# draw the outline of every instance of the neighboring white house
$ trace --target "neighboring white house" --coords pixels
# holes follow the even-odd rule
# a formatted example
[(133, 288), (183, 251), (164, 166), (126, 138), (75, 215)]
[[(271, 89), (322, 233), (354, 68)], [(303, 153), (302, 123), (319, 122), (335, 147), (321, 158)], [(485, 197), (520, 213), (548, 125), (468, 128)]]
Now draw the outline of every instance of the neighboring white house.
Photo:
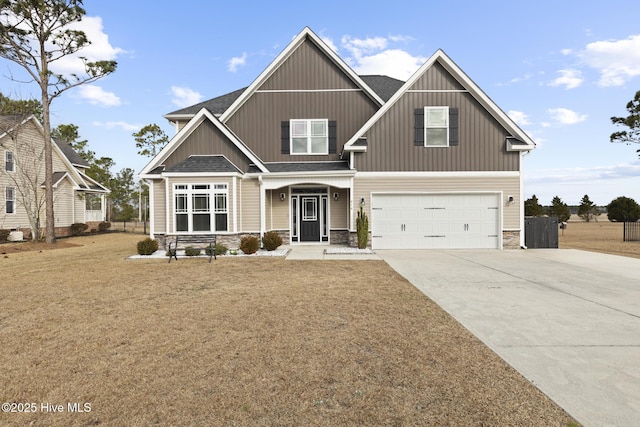
[[(44, 227), (45, 216), (44, 195), (44, 184), (45, 178), (43, 126), (33, 115), (26, 117), (2, 115), (0, 119), (0, 183), (0, 229), (22, 231), (26, 237), (31, 234), (33, 218), (39, 215), (29, 215), (29, 212), (39, 212), (40, 228)], [(106, 210), (105, 196), (109, 190), (83, 173), (90, 166), (67, 143), (54, 140), (52, 144), (53, 150), (53, 171), (55, 227), (57, 236), (69, 235), (70, 224), (100, 222), (105, 220)]]

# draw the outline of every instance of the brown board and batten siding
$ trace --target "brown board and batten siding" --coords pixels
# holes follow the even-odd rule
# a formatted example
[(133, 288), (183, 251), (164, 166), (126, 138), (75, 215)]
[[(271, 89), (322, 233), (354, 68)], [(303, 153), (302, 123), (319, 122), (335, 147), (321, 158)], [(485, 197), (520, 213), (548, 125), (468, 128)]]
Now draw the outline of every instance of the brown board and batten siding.
[[(368, 149), (366, 153), (356, 155), (356, 168), (361, 171), (519, 171), (520, 153), (505, 151), (505, 137), (511, 134), (439, 64), (435, 63), (433, 67), (426, 72), (366, 133)], [(458, 109), (458, 131), (459, 141), (457, 146), (443, 147), (430, 147), (418, 146), (414, 143), (415, 133), (415, 110), (425, 106), (445, 106)]]
[[(378, 105), (337, 66), (311, 42), (307, 40), (297, 48), (287, 60), (272, 74), (225, 124), (265, 162), (338, 161), (342, 145), (378, 110)], [(282, 123), (291, 119), (326, 119), (336, 122), (338, 152), (330, 155), (297, 155), (283, 154), (281, 149)]]
[[(408, 177), (377, 176), (373, 177), (361, 176), (356, 175), (354, 182), (354, 200), (358, 202), (361, 198), (365, 198), (365, 209), (370, 216), (371, 194), (382, 193), (404, 194), (437, 193), (441, 194), (488, 193), (502, 193), (503, 203), (502, 208), (503, 230), (520, 230), (520, 202), (519, 198), (520, 178), (511, 176), (503, 177), (488, 176), (484, 177), (480, 176), (468, 177), (426, 177), (419, 179)], [(507, 203), (507, 198), (510, 194), (515, 198), (513, 203)]]
[(245, 155), (231, 142), (222, 133), (221, 131), (208, 120), (204, 120), (164, 162), (166, 170), (193, 155), (223, 155), (244, 173), (249, 167), (249, 161)]

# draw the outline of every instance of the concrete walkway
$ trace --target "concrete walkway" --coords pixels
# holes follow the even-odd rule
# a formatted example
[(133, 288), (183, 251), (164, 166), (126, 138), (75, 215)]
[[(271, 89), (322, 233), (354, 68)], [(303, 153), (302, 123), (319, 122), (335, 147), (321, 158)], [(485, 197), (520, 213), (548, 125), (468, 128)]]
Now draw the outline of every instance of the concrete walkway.
[(280, 248), (289, 249), (289, 252), (286, 258), (288, 260), (382, 260), (378, 255), (369, 250), (360, 250), (338, 245), (285, 245)]
[(640, 426), (640, 259), (615, 256), (582, 251), (553, 250), (482, 251), (376, 251), (380, 256), (415, 286), (427, 295), (582, 424), (586, 426)]

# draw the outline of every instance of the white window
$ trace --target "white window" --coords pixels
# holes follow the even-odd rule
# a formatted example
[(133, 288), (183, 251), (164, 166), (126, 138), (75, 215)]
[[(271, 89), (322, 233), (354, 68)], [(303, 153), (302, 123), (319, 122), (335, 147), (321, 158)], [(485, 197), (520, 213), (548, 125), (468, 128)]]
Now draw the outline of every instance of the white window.
[(290, 139), (291, 147), (290, 152), (293, 154), (328, 154), (328, 119), (310, 119), (298, 120), (290, 120)]
[(449, 107), (425, 107), (424, 116), (425, 137), (424, 138), (425, 146), (430, 147), (445, 147), (449, 145)]
[(176, 184), (174, 187), (174, 198), (175, 232), (203, 232), (228, 231), (228, 218), (227, 203), (228, 191), (227, 184), (192, 184), (188, 185), (184, 184)]
[(15, 169), (15, 164), (13, 154), (11, 151), (5, 151), (5, 170), (8, 172), (13, 172)]
[(5, 200), (6, 204), (5, 206), (6, 212), (7, 214), (11, 214), (15, 213), (15, 188), (13, 187), (6, 187), (5, 190)]

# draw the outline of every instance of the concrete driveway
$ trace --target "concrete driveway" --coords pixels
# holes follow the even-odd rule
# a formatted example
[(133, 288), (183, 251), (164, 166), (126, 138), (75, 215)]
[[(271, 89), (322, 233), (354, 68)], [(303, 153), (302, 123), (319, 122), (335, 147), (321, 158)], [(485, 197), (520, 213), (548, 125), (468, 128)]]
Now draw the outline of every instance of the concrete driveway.
[(376, 251), (386, 262), (432, 299), (493, 350), (581, 423), (586, 426), (640, 426), (640, 259), (622, 257), (575, 250), (552, 250), (457, 251)]

